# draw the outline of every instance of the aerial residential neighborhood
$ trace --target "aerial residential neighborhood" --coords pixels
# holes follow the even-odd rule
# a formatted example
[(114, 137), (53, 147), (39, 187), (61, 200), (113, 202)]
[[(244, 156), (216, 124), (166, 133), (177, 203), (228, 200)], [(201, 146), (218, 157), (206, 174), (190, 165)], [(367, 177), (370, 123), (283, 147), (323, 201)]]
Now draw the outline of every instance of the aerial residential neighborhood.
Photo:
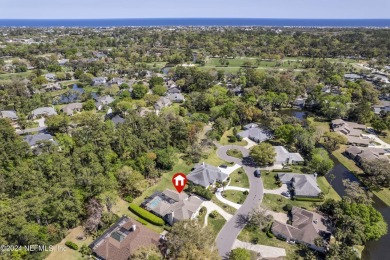
[[(55, 1), (43, 8), (43, 0), (38, 0), (33, 7), (27, 0), (8, 10), (29, 10), (29, 17), (46, 10), (45, 14), (61, 17), (65, 10), (83, 14), (79, 20), (2, 19), (4, 11), (16, 1), (4, 4), (0, 11), (0, 259), (78, 260), (83, 259), (125, 260), (129, 259), (146, 260), (253, 260), (258, 259), (285, 260), (384, 259), (389, 255), (390, 163), (390, 20), (337, 20), (234, 18), (92, 19), (101, 9), (101, 0), (86, 7), (86, 0), (61, 6)], [(215, 1), (191, 3), (151, 2), (131, 5), (125, 1), (114, 0), (103, 8), (106, 12), (137, 14), (146, 9), (168, 15), (173, 11), (185, 14), (198, 13), (206, 17), (211, 4), (222, 14), (234, 17), (228, 10), (243, 14), (263, 11), (258, 1), (215, 7)], [(283, 6), (274, 6), (275, 10), (296, 8), (291, 3), (283, 0)], [(335, 10), (350, 11), (341, 0)], [(355, 9), (363, 9), (363, 3), (353, 3)], [(388, 9), (378, 4), (374, 12)]]

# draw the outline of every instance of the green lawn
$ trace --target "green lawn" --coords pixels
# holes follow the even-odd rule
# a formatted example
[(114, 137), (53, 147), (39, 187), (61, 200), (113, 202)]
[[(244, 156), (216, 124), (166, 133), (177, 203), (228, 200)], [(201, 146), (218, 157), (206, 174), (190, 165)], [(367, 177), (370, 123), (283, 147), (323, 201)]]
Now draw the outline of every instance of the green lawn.
[(216, 238), (219, 232), (222, 228), (226, 222), (226, 220), (218, 213), (217, 213), (215, 218), (208, 216), (208, 226), (212, 232), (213, 236)]
[(243, 204), (247, 196), (247, 195), (244, 194), (244, 192), (235, 190), (227, 190), (222, 192), (222, 196), (228, 200), (235, 203), (239, 204)]
[(277, 174), (276, 172), (262, 171), (262, 179), (265, 190), (266, 189), (270, 190), (279, 188), (280, 187), (276, 184), (275, 183), (275, 177)]
[(241, 159), (243, 158), (243, 154), (241, 153), (242, 152), (236, 149), (231, 149), (227, 151), (227, 155), (237, 158)]
[(344, 165), (347, 169), (355, 174), (359, 175), (363, 174), (363, 171), (356, 165), (354, 161), (348, 158), (342, 154), (347, 148), (347, 146), (345, 145), (340, 145), (340, 148), (332, 153), (333, 157), (334, 155), (338, 161)]
[(0, 74), (0, 80), (5, 80), (14, 78), (23, 79), (27, 78), (33, 74), (31, 71), (26, 71), (28, 72), (12, 73), (8, 73)]
[(310, 124), (314, 127), (323, 131), (323, 133), (331, 131), (330, 130), (330, 126), (329, 124), (331, 123), (324, 121), (326, 122), (319, 121), (314, 119), (316, 118), (312, 117), (307, 117), (307, 121), (311, 123)]
[(244, 65), (245, 64), (243, 63), (248, 61), (252, 63), (252, 66), (254, 66), (258, 68), (297, 68), (301, 67), (300, 64), (293, 60), (280, 60), (279, 62), (275, 61), (267, 60), (262, 60), (259, 62), (257, 62), (258, 57), (237, 57), (233, 59), (230, 58), (225, 60), (229, 61), (228, 67), (221, 67), (220, 58), (208, 58), (206, 62), (206, 67), (215, 67), (218, 69), (223, 69), (232, 67), (235, 68), (239, 68)]
[(389, 144), (390, 144), (390, 130), (384, 130), (386, 131), (382, 131), (386, 134), (384, 135), (378, 135), (379, 138), (383, 141)]
[(223, 164), (227, 165), (229, 165), (231, 164), (227, 162), (218, 157), (216, 153), (216, 150), (213, 149), (203, 161), (208, 164), (215, 166), (218, 166)]
[(247, 225), (241, 232), (238, 237), (240, 241), (252, 243), (255, 240), (257, 240), (257, 244), (276, 247), (283, 248), (286, 250), (286, 259), (296, 259), (297, 254), (296, 250), (299, 248), (295, 245), (289, 244), (276, 238), (269, 238), (266, 234), (266, 233), (257, 228), (258, 229), (249, 228)]
[(230, 186), (234, 186), (246, 188), (249, 188), (249, 182), (248, 177), (242, 168), (240, 168), (231, 173), (230, 175), (231, 183), (230, 181)]
[[(248, 144), (245, 140), (233, 142), (229, 142), (229, 136), (233, 136), (233, 128), (231, 128), (223, 134), (219, 142), (222, 145), (230, 145), (228, 144), (235, 145), (245, 146)], [(238, 131), (239, 131), (238, 127), (236, 127)]]
[(341, 198), (336, 191), (332, 188), (327, 180), (324, 176), (321, 176), (317, 177), (317, 182), (320, 188), (323, 192), (325, 195), (325, 199), (333, 199), (337, 201), (342, 199)]
[(234, 213), (235, 215), (236, 209), (230, 206), (223, 203), (217, 199), (215, 195), (214, 194), (211, 200), (213, 202), (217, 205), (219, 206), (228, 213), (233, 215)]
[(286, 204), (290, 204), (294, 206), (305, 208), (312, 211), (317, 206), (321, 204), (320, 202), (299, 201), (293, 200), (288, 199), (280, 195), (270, 194), (264, 194), (264, 197), (261, 205), (266, 208), (277, 212), (287, 212), (283, 209)]
[(134, 200), (133, 203), (134, 203), (138, 205), (147, 197), (151, 195), (156, 191), (162, 191), (168, 188), (169, 189), (175, 189), (173, 185), (171, 180), (174, 174), (178, 172), (181, 172), (185, 174), (189, 173), (193, 165), (192, 164), (188, 165), (182, 159), (178, 159), (176, 165), (174, 166), (172, 171), (164, 173), (160, 180), (154, 185), (145, 190), (142, 195)]

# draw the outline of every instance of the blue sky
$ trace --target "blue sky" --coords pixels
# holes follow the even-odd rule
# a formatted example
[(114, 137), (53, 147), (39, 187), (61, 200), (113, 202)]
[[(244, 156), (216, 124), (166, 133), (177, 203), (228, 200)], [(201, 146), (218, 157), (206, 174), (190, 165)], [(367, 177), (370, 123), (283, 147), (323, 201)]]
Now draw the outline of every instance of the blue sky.
[(52, 19), (71, 18), (171, 18), (194, 17), (223, 17), (246, 18), (390, 18), (390, 0), (384, 0), (147, 0), (146, 0), (0, 0), (0, 19), (17, 18), (33, 19), (46, 18)]

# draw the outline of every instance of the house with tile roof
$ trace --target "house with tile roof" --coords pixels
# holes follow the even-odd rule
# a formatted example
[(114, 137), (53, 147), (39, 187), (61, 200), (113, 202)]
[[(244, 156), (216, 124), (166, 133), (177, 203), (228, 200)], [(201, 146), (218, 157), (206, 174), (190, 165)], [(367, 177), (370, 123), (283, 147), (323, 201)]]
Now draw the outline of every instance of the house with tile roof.
[(217, 167), (209, 165), (203, 162), (203, 163), (195, 165), (191, 172), (187, 175), (187, 180), (192, 182), (194, 184), (202, 186), (206, 188), (218, 182), (222, 183), (223, 182), (227, 179), (229, 175), (223, 172)]
[(183, 192), (179, 193), (179, 192), (168, 189), (162, 192), (157, 191), (145, 200), (140, 206), (156, 215), (164, 219), (168, 224), (172, 225), (177, 222), (183, 220), (188, 220), (196, 218), (202, 205), (203, 201), (200, 197), (193, 195), (189, 196), (189, 195)]
[(160, 235), (136, 221), (126, 216), (122, 216), (119, 220), (100, 236), (89, 245), (93, 253), (98, 259), (107, 260), (128, 260), (135, 251), (141, 247), (145, 247), (153, 245), (158, 246), (160, 245)]
[(272, 233), (276, 236), (280, 238), (284, 239), (288, 242), (294, 242), (298, 243), (303, 244), (311, 248), (320, 252), (326, 252), (327, 248), (317, 246), (315, 242), (318, 239), (323, 240), (325, 245), (328, 245), (331, 236), (330, 227), (330, 221), (325, 217), (315, 212), (312, 212), (305, 209), (293, 206), (291, 212), (292, 220), (292, 224), (282, 223), (278, 221), (274, 221), (271, 228)]

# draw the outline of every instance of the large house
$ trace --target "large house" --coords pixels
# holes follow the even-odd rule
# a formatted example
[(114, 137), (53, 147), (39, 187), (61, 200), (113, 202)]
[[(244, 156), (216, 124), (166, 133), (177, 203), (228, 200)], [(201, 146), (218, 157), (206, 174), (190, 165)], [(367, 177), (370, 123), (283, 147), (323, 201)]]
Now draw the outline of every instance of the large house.
[(341, 119), (336, 119), (331, 122), (332, 127), (333, 131), (345, 136), (347, 139), (348, 144), (353, 145), (359, 146), (363, 146), (367, 147), (370, 143), (368, 139), (364, 139), (362, 133), (362, 131), (366, 129), (366, 126), (364, 125), (352, 122), (348, 122)]
[(93, 78), (92, 81), (93, 86), (105, 85), (107, 82), (107, 78), (103, 77), (95, 77), (97, 78)]
[(146, 199), (141, 205), (142, 207), (156, 215), (162, 217), (168, 224), (172, 225), (177, 222), (183, 220), (187, 220), (196, 218), (202, 205), (203, 201), (202, 199), (194, 195), (190, 196), (183, 192), (179, 193), (179, 192), (168, 189), (162, 192), (156, 192)]
[(273, 164), (283, 165), (298, 164), (302, 164), (304, 161), (303, 157), (298, 153), (291, 153), (287, 151), (285, 147), (281, 146), (274, 146), (274, 147), (276, 154), (275, 163)]
[(106, 96), (100, 97), (99, 96), (96, 100), (95, 106), (97, 110), (102, 110), (104, 106), (106, 106), (110, 104), (115, 101), (115, 99), (108, 95)]
[(66, 115), (71, 116), (72, 116), (74, 112), (80, 112), (82, 109), (83, 108), (83, 104), (81, 103), (72, 103), (70, 104), (69, 104), (65, 106), (61, 109)]
[(244, 131), (237, 133), (239, 134), (236, 134), (242, 138), (248, 138), (255, 142), (259, 143), (267, 140), (271, 138), (271, 134), (267, 131), (261, 128), (256, 124), (255, 123), (251, 123), (244, 126)]
[(167, 97), (171, 102), (176, 103), (180, 103), (185, 101), (185, 100), (184, 96), (180, 93), (176, 93), (178, 94), (168, 94)]
[(32, 111), (31, 114), (32, 119), (33, 119), (44, 116), (48, 116), (57, 115), (57, 114), (56, 110), (52, 107), (40, 107), (42, 108), (38, 108)]
[(153, 245), (159, 246), (160, 242), (160, 235), (150, 229), (145, 227), (138, 222), (125, 216), (123, 216), (112, 226), (88, 246), (92, 249), (94, 255), (99, 259), (106, 260), (125, 260), (130, 259), (130, 257), (135, 251), (141, 247), (147, 247)]
[(12, 121), (17, 121), (18, 119), (18, 115), (17, 117), (16, 111), (10, 110), (6, 110), (4, 111), (0, 111), (0, 118), (6, 118), (11, 120)]
[(40, 134), (31, 135), (27, 135), (23, 138), (24, 142), (25, 140), (31, 148), (34, 148), (38, 146), (40, 142), (47, 141), (49, 141), (54, 142), (54, 138), (52, 135), (43, 133), (38, 133)]
[(291, 225), (283, 223), (276, 221), (273, 222), (271, 230), (273, 234), (281, 238), (286, 239), (287, 242), (294, 242), (298, 243), (303, 244), (313, 249), (322, 252), (326, 252), (327, 248), (317, 246), (315, 242), (318, 239), (325, 241), (325, 245), (328, 244), (331, 234), (328, 221), (325, 217), (317, 213), (313, 212), (297, 207), (293, 206), (291, 213), (292, 219), (292, 223)]
[(56, 79), (56, 75), (52, 73), (47, 73), (49, 74), (45, 74), (44, 76), (47, 81), (55, 81)]
[(170, 107), (168, 106), (172, 105), (172, 101), (169, 98), (165, 97), (160, 97), (158, 101), (155, 103), (154, 107), (157, 113), (158, 114), (160, 110), (166, 107)]
[(363, 161), (382, 160), (389, 162), (390, 160), (386, 154), (390, 154), (390, 150), (388, 149), (386, 150), (382, 148), (365, 147), (361, 147), (351, 146), (345, 152), (346, 155), (356, 162), (356, 163), (360, 165)]
[(315, 175), (304, 174), (288, 173), (278, 173), (278, 178), (283, 184), (287, 184), (290, 189), (293, 190), (294, 197), (314, 197), (314, 198), (318, 197), (321, 192), (322, 192), (317, 183), (317, 180)]
[(225, 173), (224, 173), (217, 167), (206, 164), (203, 161), (203, 163), (195, 165), (191, 172), (187, 175), (187, 180), (188, 180), (197, 185), (198, 185), (202, 186), (206, 188), (210, 186), (210, 185), (214, 185), (217, 182), (223, 182), (227, 179), (229, 175)]

